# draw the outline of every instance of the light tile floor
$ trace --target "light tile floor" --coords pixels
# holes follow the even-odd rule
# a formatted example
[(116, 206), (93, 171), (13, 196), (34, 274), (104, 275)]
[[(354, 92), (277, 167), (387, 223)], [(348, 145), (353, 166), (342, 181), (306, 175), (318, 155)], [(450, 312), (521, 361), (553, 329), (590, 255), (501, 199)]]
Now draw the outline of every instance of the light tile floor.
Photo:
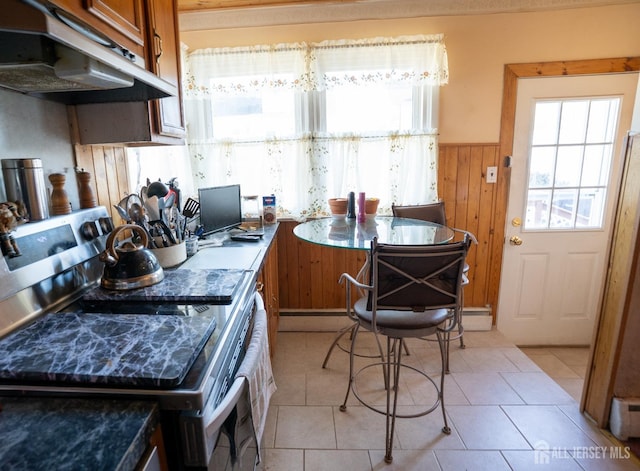
[[(273, 367), (278, 390), (272, 398), (262, 442), (262, 471), (322, 471), (399, 470), (408, 471), (513, 470), (517, 471), (572, 470), (637, 470), (640, 465), (634, 457), (626, 458), (625, 449), (611, 436), (593, 426), (577, 409), (586, 361), (586, 349), (518, 349), (497, 331), (465, 333), (466, 349), (460, 349), (457, 343), (452, 344), (450, 366), (451, 373), (445, 377), (445, 400), (451, 435), (442, 434), (442, 413), (438, 410), (426, 416), (410, 419), (399, 419), (397, 423), (392, 464), (384, 463), (384, 417), (364, 407), (351, 394), (346, 412), (339, 411), (346, 391), (348, 368), (348, 354), (335, 349), (326, 369), (320, 367), (334, 334), (318, 332), (279, 332)], [(418, 409), (433, 398), (433, 389), (411, 370), (402, 369), (399, 409), (406, 413)], [(406, 357), (407, 363), (426, 372), (439, 372), (439, 355), (436, 343), (413, 340), (409, 342), (410, 356)], [(384, 399), (380, 373), (373, 367), (358, 377), (358, 387), (372, 403), (381, 404)], [(371, 354), (376, 351), (373, 337), (367, 333), (358, 338), (358, 352)], [(357, 358), (359, 367), (372, 360)], [(367, 385), (375, 385), (376, 391), (366, 390)]]
[(578, 402), (580, 402), (586, 370), (588, 365), (589, 348), (572, 347), (564, 348), (551, 347), (543, 348), (534, 348), (524, 347), (520, 349), (538, 366)]

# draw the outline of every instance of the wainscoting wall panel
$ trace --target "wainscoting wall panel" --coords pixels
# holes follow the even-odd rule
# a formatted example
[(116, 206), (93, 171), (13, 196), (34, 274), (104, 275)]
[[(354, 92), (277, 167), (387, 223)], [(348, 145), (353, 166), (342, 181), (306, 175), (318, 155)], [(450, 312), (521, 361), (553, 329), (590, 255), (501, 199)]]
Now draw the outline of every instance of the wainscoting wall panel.
[[(444, 201), (447, 215), (447, 225), (471, 232), (476, 236), (479, 244), (472, 246), (468, 259), (470, 267), (470, 283), (465, 289), (465, 306), (486, 308), (495, 305), (497, 300), (491, 298), (490, 293), (498, 291), (489, 287), (491, 265), (493, 251), (502, 249), (502, 244), (495, 248), (494, 232), (497, 183), (486, 183), (487, 166), (499, 167), (498, 144), (440, 144), (438, 178), (439, 197)], [(328, 248), (297, 240), (292, 231), (297, 223), (293, 221), (282, 221), (279, 233), (279, 280), (281, 309), (306, 310), (343, 308), (345, 303), (344, 287), (338, 284), (340, 273), (347, 272), (355, 275), (365, 261), (365, 256), (361, 251)]]

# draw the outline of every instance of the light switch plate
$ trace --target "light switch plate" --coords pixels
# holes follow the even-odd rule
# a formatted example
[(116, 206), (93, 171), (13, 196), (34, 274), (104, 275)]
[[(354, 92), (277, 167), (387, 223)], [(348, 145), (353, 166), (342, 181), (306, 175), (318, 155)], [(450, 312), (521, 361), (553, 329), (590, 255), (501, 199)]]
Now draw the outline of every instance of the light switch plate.
[(488, 168), (487, 166), (486, 179), (486, 183), (496, 183), (497, 181), (497, 167), (495, 166), (489, 166)]

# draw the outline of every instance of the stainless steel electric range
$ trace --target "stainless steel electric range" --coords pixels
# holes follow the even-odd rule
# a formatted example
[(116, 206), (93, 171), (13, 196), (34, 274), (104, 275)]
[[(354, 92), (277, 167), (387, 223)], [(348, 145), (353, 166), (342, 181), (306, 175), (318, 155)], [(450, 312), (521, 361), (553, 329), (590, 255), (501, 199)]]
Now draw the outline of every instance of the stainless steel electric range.
[[(0, 264), (0, 395), (14, 395), (142, 398), (158, 402), (170, 469), (211, 469), (220, 465), (235, 470), (238, 460), (233, 438), (222, 444), (224, 428), (230, 428), (226, 417), (237, 415), (238, 408), (229, 403), (229, 392), (232, 388), (235, 401), (247, 401), (247, 394), (237, 387), (234, 377), (248, 347), (255, 315), (265, 307), (255, 289), (255, 273), (247, 270), (165, 270), (165, 281), (151, 287), (121, 292), (108, 291), (98, 286), (103, 267), (98, 259), (108, 235), (115, 228), (105, 208), (98, 207), (19, 226), (13, 237), (22, 255), (3, 254)], [(227, 448), (223, 457), (215, 456), (217, 448)]]

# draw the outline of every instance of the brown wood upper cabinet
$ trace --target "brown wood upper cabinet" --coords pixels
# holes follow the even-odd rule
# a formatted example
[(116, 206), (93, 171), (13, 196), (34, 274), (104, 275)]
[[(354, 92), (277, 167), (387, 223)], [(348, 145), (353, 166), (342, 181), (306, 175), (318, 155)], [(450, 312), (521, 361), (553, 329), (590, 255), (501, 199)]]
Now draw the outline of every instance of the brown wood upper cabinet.
[(145, 14), (143, 0), (50, 0), (50, 2), (77, 18), (120, 45), (135, 54), (138, 60), (145, 61), (145, 53), (144, 49), (146, 36), (145, 25)]
[[(83, 145), (96, 144), (122, 144), (132, 146), (159, 144), (184, 144), (185, 124), (180, 83), (181, 77), (177, 7), (176, 0), (145, 0), (143, 14), (144, 12), (146, 38), (144, 59), (147, 69), (167, 82), (176, 86), (178, 96), (143, 102), (125, 102), (76, 105), (78, 143)], [(111, 3), (132, 4), (131, 0), (108, 0)], [(106, 0), (99, 0), (105, 5)]]
[(177, 88), (178, 96), (151, 101), (151, 111), (153, 115), (152, 125), (155, 126), (154, 132), (159, 136), (183, 138), (185, 134), (185, 129), (180, 82), (181, 77), (179, 32), (177, 20), (177, 0), (151, 0), (146, 2), (147, 6), (147, 23), (149, 27), (147, 54), (148, 68), (157, 75)]

